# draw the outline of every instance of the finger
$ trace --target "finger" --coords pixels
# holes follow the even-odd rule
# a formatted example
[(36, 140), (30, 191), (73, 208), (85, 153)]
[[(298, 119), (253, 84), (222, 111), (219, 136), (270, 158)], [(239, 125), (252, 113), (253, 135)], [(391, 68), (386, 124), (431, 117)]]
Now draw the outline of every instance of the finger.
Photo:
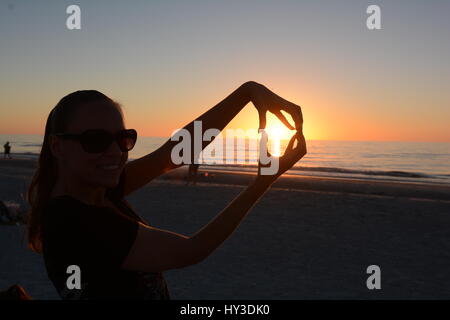
[(273, 114), (275, 114), (280, 121), (287, 127), (291, 130), (294, 130), (294, 128), (282, 113), (281, 111), (274, 111)]
[(306, 141), (304, 135), (302, 133), (298, 133), (297, 135), (298, 141), (297, 145), (295, 149), (300, 151), (301, 150), (305, 155), (306, 153)]
[(295, 104), (289, 102), (289, 107), (286, 108), (286, 110), (292, 117), (295, 123), (295, 126), (297, 130), (301, 131), (302, 129), (303, 121), (303, 117), (301, 109), (301, 107)]
[(265, 129), (266, 125), (266, 110), (264, 110), (258, 109), (259, 119), (259, 129)]
[(286, 150), (292, 150), (294, 144), (296, 139), (297, 139), (297, 134), (294, 134), (291, 138), (286, 148)]

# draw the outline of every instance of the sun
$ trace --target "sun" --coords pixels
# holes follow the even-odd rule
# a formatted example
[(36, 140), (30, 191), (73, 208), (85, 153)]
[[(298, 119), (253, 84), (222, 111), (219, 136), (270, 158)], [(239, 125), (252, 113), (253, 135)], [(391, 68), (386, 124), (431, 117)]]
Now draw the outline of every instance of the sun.
[(293, 131), (288, 129), (283, 123), (279, 122), (271, 124), (270, 124), (266, 127), (266, 131), (268, 135), (268, 138), (274, 140), (285, 140), (290, 139), (293, 133)]
[(282, 123), (278, 121), (272, 121), (266, 124), (266, 131), (268, 135), (269, 143), (269, 150), (273, 156), (279, 157), (281, 154), (281, 141), (290, 139), (294, 131), (289, 129)]

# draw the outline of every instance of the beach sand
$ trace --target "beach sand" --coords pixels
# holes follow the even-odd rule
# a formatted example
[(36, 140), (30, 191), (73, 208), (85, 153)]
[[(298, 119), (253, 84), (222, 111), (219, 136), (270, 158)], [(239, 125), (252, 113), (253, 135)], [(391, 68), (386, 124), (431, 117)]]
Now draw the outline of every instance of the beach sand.
[[(232, 236), (205, 261), (187, 268), (164, 272), (173, 299), (392, 299), (396, 298), (413, 299), (450, 299), (450, 186), (369, 181), (345, 179), (282, 176), (256, 205)], [(250, 181), (251, 175), (218, 171), (201, 167), (199, 183), (195, 186), (184, 186), (185, 167), (161, 177), (128, 197), (135, 210), (151, 225), (188, 235), (193, 234), (223, 209)], [(0, 225), (0, 290), (19, 282), (35, 299), (58, 299), (57, 295), (46, 275), (42, 257), (26, 249), (24, 226)], [(0, 160), (0, 200), (15, 200), (29, 181), (36, 164), (31, 160)], [(366, 286), (368, 265), (378, 265), (381, 269), (381, 290), (368, 290)]]

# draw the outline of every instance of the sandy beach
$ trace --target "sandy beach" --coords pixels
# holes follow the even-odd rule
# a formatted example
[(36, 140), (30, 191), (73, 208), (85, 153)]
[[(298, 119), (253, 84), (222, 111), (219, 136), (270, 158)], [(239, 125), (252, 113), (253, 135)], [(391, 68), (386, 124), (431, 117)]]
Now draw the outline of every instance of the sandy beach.
[[(206, 260), (189, 268), (167, 271), (165, 275), (173, 299), (418, 299), (450, 299), (450, 231), (450, 186), (312, 177), (294, 177), (287, 175), (280, 178), (253, 209), (235, 233), (215, 252)], [(181, 168), (154, 181), (128, 197), (135, 210), (152, 225), (188, 235), (194, 233), (224, 208), (250, 181), (251, 175), (201, 168), (199, 183), (195, 186), (185, 186), (186, 168)], [(36, 299), (59, 299), (47, 276), (42, 257), (26, 248), (24, 226), (0, 225), (0, 290), (18, 282)], [(0, 200), (15, 200), (29, 181), (36, 163), (32, 160), (2, 160), (0, 162)], [(368, 290), (366, 286), (366, 267), (374, 264), (381, 267), (381, 290)]]

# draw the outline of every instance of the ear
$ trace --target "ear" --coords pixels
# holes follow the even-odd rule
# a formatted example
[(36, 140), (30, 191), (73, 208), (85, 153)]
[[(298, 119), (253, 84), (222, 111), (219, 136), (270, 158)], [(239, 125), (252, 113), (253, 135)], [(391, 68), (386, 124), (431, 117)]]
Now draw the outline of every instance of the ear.
[(53, 156), (57, 158), (57, 159), (61, 159), (62, 157), (62, 152), (61, 139), (53, 135), (50, 135), (49, 138), (49, 144), (50, 150)]

